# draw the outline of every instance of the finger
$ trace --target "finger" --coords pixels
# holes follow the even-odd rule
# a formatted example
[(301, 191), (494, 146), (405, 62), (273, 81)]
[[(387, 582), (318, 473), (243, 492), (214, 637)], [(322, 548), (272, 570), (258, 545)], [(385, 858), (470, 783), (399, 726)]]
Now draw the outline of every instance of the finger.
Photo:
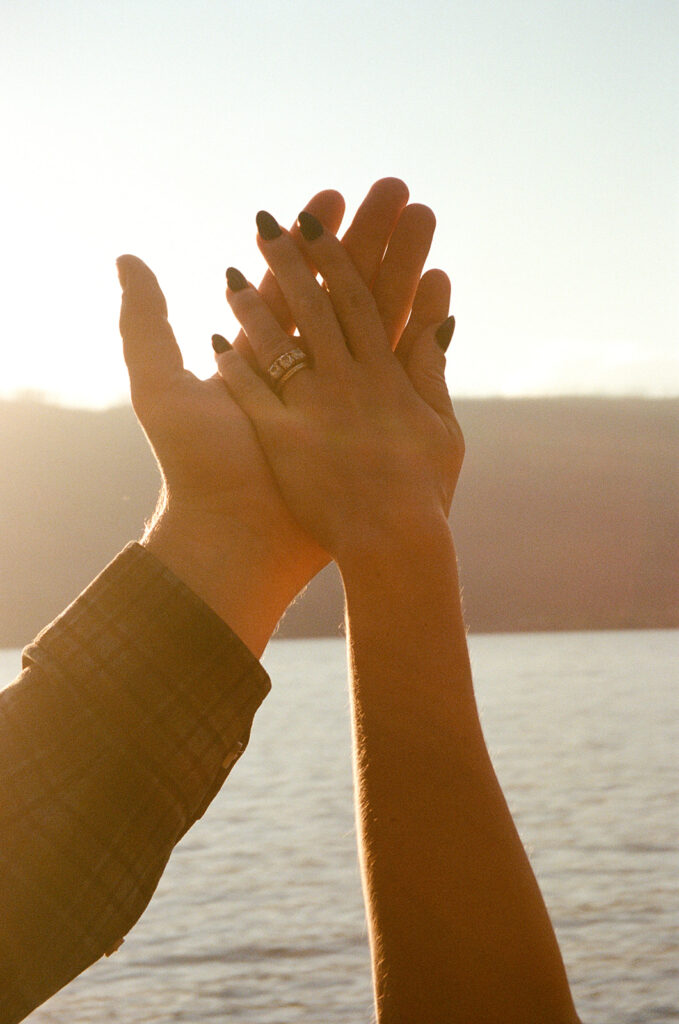
[(118, 272), (122, 289), (120, 324), (124, 355), (130, 379), (133, 403), (164, 388), (183, 372), (182, 356), (167, 318), (167, 307), (164, 296), (152, 271), (137, 256), (123, 255), (117, 259)]
[[(341, 223), (345, 207), (344, 200), (340, 193), (333, 190), (326, 190), (316, 193), (304, 208), (312, 213), (332, 232), (336, 233)], [(294, 322), (282, 293), (271, 271), (267, 270), (258, 290), (283, 329), (290, 333), (294, 328)], [(247, 357), (249, 352), (249, 348), (245, 332), (241, 331), (233, 344), (236, 349)], [(299, 236), (299, 229), (296, 222), (289, 232), (294, 239)]]
[(405, 367), (413, 344), (426, 328), (432, 324), (437, 325), (447, 317), (449, 308), (451, 287), (449, 279), (443, 270), (429, 270), (420, 280), (413, 302), (411, 315), (396, 348), (396, 353)]
[[(274, 235), (272, 226), (266, 233), (268, 237), (264, 237), (261, 230), (257, 239), (259, 247), (276, 278), (297, 326), (305, 348), (316, 367), (336, 371), (341, 360), (346, 359), (347, 349), (345, 340), (328, 292), (318, 282), (301, 249), (287, 233), (282, 232), (271, 215), (260, 212), (258, 219), (261, 228), (264, 217), (275, 226), (279, 233)], [(304, 217), (309, 217), (320, 232), (324, 231), (323, 226), (313, 215), (306, 213)], [(365, 291), (369, 293), (354, 270), (354, 277)], [(343, 248), (333, 235), (329, 235), (334, 241), (338, 249)], [(342, 250), (345, 259), (350, 263), (348, 255)], [(312, 257), (315, 261), (315, 250)]]
[(312, 216), (303, 212), (298, 218), (305, 248), (323, 277), (347, 346), (357, 360), (369, 360), (379, 353), (383, 354), (391, 350), (372, 294), (360, 275), (345, 247)]
[(396, 178), (385, 178), (377, 181), (371, 188), (359, 208), (350, 226), (342, 237), (342, 242), (350, 256), (361, 278), (371, 287), (376, 278), (385, 249), (400, 215), (408, 200), (408, 189), (404, 182)]
[(445, 380), (445, 370), (446, 362), (445, 353), (454, 329), (454, 318), (450, 317), (439, 324), (430, 324), (412, 344), (405, 368), (412, 385), (424, 401), (439, 414), (447, 426), (451, 427), (455, 420), (452, 403)]
[[(304, 351), (302, 338), (293, 338), (282, 329), (278, 321), (259, 294), (234, 267), (227, 270), (227, 299), (231, 308), (244, 330), (258, 367), (265, 374), (269, 374), (273, 364), (294, 351)], [(287, 366), (281, 369), (291, 369)]]
[(379, 268), (373, 289), (375, 300), (391, 347), (395, 346), (408, 318), (426, 258), (429, 252), (437, 220), (430, 208), (421, 204), (413, 204), (406, 207), (401, 214), (392, 235), (383, 260)]
[(274, 441), (277, 433), (284, 421), (285, 408), (280, 401), (261, 378), (255, 373), (244, 358), (231, 347), (216, 356), (218, 372), (234, 399), (253, 424), (263, 443)]

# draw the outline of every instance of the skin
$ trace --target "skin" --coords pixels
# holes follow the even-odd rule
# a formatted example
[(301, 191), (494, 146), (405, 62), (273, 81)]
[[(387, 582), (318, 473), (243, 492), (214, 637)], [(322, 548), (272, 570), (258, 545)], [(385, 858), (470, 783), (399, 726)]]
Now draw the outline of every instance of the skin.
[[(287, 605), (329, 559), (328, 553), (295, 519), (283, 500), (249, 419), (231, 399), (219, 375), (201, 381), (184, 368), (180, 349), (167, 318), (167, 304), (154, 275), (140, 259), (126, 254), (117, 261), (123, 290), (120, 323), (134, 409), (155, 452), (164, 482), (159, 509), (142, 542), (223, 617), (258, 657)], [(427, 208), (408, 204), (408, 190), (401, 180), (386, 177), (372, 186), (344, 237), (344, 245), (359, 275), (371, 287), (392, 344), (396, 344), (411, 308), (434, 229), (434, 220)], [(259, 290), (274, 322), (283, 333), (292, 331), (294, 324), (274, 277), (268, 272)], [(341, 195), (328, 190), (315, 196), (306, 207), (335, 232), (345, 211)], [(440, 294), (426, 284), (416, 303), (421, 317), (430, 322), (440, 316)], [(234, 343), (245, 359), (252, 356), (244, 334)]]
[[(487, 754), (474, 699), (453, 547), (447, 517), (463, 455), (463, 443), (444, 381), (444, 357), (434, 340), (434, 324), (420, 331), (415, 321), (395, 356), (377, 303), (339, 242), (329, 230), (300, 249), (287, 234), (260, 244), (300, 330), (300, 341), (312, 364), (297, 373), (275, 394), (237, 351), (221, 354), (217, 365), (230, 391), (252, 423), (285, 502), (304, 529), (336, 560), (344, 580), (350, 655), (355, 777), (359, 846), (371, 945), (377, 1016), (380, 1024), (574, 1024), (577, 1020), (556, 938), (538, 887)], [(263, 370), (275, 353), (291, 347), (252, 287), (227, 294)], [(323, 275), (324, 289), (309, 272), (304, 254)], [(443, 277), (437, 274), (426, 286), (443, 293)]]

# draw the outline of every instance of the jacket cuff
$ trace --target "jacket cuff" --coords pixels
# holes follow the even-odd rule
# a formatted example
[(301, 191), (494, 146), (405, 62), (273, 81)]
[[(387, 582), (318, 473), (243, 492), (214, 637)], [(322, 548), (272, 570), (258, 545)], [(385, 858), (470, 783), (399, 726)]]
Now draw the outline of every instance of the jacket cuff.
[(105, 720), (107, 743), (122, 745), (128, 757), (146, 765), (161, 786), (173, 794), (179, 816), (177, 839), (203, 813), (248, 741), (253, 715), (270, 689), (270, 679), (256, 658), (221, 618), (154, 556), (136, 542), (128, 545), (66, 610), (37, 636), (24, 652), (24, 666), (39, 665), (48, 680), (58, 680), (61, 699), (70, 690), (81, 713), (90, 715), (97, 732)]

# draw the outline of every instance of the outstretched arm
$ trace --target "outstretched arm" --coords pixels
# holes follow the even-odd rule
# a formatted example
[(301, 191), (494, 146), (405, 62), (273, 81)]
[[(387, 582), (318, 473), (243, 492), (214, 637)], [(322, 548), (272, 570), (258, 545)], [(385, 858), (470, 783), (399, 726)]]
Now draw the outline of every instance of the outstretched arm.
[[(453, 546), (446, 519), (464, 449), (444, 382), (444, 348), (452, 332), (450, 319), (437, 326), (418, 310), (433, 295), (442, 322), (447, 310), (448, 281), (437, 271), (425, 276), (397, 359), (385, 336), (374, 302), (332, 234), (307, 215), (300, 216), (306, 251), (325, 279), (327, 290), (318, 286), (286, 235), (259, 243), (290, 305), (312, 365), (296, 373), (274, 396), (233, 351), (219, 356), (220, 373), (251, 420), (284, 496), (297, 519), (338, 562), (345, 586), (351, 671), (356, 793), (360, 853), (369, 926), (379, 1022), (443, 1024), (572, 1024), (577, 1020), (553, 928), (487, 753), (474, 700)], [(265, 369), (271, 354), (288, 343), (270, 327), (253, 288), (230, 291), (229, 299)]]

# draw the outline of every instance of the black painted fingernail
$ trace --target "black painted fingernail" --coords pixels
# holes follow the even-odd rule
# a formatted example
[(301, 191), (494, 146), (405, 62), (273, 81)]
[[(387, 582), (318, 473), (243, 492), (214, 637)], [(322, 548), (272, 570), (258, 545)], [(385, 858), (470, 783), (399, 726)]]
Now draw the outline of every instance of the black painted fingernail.
[(216, 354), (220, 354), (231, 349), (232, 347), (231, 343), (225, 338), (219, 334), (212, 334), (212, 346)]
[(267, 211), (261, 210), (256, 215), (256, 221), (259, 234), (262, 239), (268, 241), (279, 237), (282, 233), (281, 229), (275, 218)]
[(451, 315), (444, 321), (440, 324), (435, 333), (435, 340), (440, 349), (445, 353), (451, 341), (455, 328), (455, 317)]
[(307, 241), (313, 241), (319, 238), (322, 234), (324, 229), (322, 223), (312, 214), (304, 211), (299, 214), (297, 221), (303, 238)]
[(235, 292), (246, 288), (248, 284), (247, 280), (239, 270), (233, 267), (229, 267), (226, 272), (227, 283), (230, 290)]

